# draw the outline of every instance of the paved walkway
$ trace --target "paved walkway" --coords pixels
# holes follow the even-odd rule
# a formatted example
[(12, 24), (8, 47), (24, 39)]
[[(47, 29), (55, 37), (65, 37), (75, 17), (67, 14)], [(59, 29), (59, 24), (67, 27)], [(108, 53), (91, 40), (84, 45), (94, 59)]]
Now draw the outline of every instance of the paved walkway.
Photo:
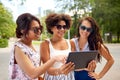
[[(111, 69), (109, 71), (101, 80), (120, 80), (120, 73), (119, 75), (120, 69), (120, 44), (106, 44), (106, 45), (109, 49), (111, 53), (114, 58), (115, 62)], [(0, 48), (0, 80), (8, 80), (8, 64), (10, 56), (10, 51), (12, 46), (14, 42), (10, 42), (9, 45), (9, 47), (5, 48)], [(105, 60), (103, 59), (101, 63), (102, 64), (96, 64), (98, 65), (96, 69), (96, 72), (98, 72), (102, 69), (105, 64)], [(35, 45), (35, 47), (39, 52), (39, 45)]]

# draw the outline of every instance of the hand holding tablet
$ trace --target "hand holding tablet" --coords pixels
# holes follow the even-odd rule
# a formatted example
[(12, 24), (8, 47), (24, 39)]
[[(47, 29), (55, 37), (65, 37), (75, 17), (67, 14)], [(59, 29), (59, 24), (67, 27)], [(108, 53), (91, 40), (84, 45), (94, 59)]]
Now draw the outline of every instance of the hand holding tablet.
[(75, 64), (75, 69), (78, 69), (87, 68), (89, 62), (93, 60), (96, 60), (97, 54), (98, 56), (98, 51), (82, 51), (80, 52), (70, 52), (68, 56), (67, 61), (67, 62), (65, 63), (72, 62)]

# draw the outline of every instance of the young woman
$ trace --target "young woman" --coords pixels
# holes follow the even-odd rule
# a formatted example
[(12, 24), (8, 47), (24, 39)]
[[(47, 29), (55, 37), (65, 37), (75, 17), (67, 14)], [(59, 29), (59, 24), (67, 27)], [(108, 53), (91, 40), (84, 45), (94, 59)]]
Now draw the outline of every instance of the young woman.
[(60, 59), (59, 56), (56, 56), (49, 60), (43, 65), (39, 66), (40, 62), (40, 56), (38, 52), (37, 52), (32, 44), (32, 40), (35, 40), (39, 38), (41, 33), (42, 33), (42, 28), (43, 28), (40, 23), (39, 19), (38, 19), (34, 16), (28, 13), (23, 13), (25, 14), (22, 14), (17, 18), (16, 23), (17, 24), (16, 31), (16, 35), (18, 39), (19, 37), (19, 39), (16, 43), (15, 41), (14, 47), (13, 47), (11, 56), (9, 66), (9, 79), (12, 80), (38, 80), (39, 75), (43, 74), (43, 73), (57, 61), (62, 61), (64, 58), (62, 55)]
[[(71, 48), (70, 41), (65, 39), (64, 36), (64, 35), (68, 29), (69, 29), (71, 25), (71, 21), (72, 21), (70, 16), (66, 14), (59, 14), (53, 13), (49, 15), (48, 15), (45, 22), (46, 22), (46, 26), (48, 31), (52, 36), (51, 38), (46, 40), (41, 43), (41, 47), (40, 52), (41, 50), (40, 54), (41, 52), (41, 58), (44, 64), (45, 63), (48, 61), (48, 60), (57, 55), (63, 55), (68, 56), (68, 55), (71, 50)], [(64, 63), (58, 62), (57, 62), (50, 68), (49, 68), (45, 74), (45, 80), (74, 80), (74, 75), (73, 71), (70, 71), (74, 69), (74, 64), (70, 62), (69, 64), (68, 62), (68, 65)]]
[[(97, 58), (97, 62), (98, 60), (99, 62), (102, 55), (107, 61), (106, 64), (101, 72), (97, 74), (95, 72), (91, 71), (89, 71), (91, 72), (85, 70), (75, 71), (75, 80), (96, 80), (102, 78), (110, 68), (113, 65), (114, 61), (108, 49), (103, 43), (102, 39), (100, 35), (99, 28), (97, 24), (93, 18), (91, 17), (86, 17), (84, 18), (79, 21), (78, 30), (78, 34), (77, 38), (73, 38), (71, 41), (73, 41), (75, 45), (76, 51), (85, 51), (94, 50), (98, 50), (99, 52), (99, 54)], [(89, 72), (89, 74), (87, 73)]]

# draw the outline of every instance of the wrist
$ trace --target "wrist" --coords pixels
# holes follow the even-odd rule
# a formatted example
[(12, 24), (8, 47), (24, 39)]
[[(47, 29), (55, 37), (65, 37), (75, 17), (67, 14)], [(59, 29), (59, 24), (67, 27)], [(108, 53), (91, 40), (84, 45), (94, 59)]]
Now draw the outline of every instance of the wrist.
[(101, 79), (102, 77), (103, 76), (98, 76), (98, 79)]
[(102, 76), (98, 75), (97, 78), (98, 80), (102, 78)]

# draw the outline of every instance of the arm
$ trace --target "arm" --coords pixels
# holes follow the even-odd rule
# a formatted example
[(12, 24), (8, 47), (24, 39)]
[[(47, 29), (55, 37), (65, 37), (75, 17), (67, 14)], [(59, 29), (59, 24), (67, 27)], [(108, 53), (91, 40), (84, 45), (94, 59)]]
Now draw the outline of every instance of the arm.
[(55, 61), (55, 59), (50, 60), (46, 63), (43, 65), (39, 67), (35, 67), (31, 62), (28, 56), (24, 54), (24, 53), (20, 48), (16, 46), (15, 49), (15, 59), (17, 62), (17, 63), (20, 67), (28, 76), (32, 78), (36, 78), (40, 75), (44, 73)]
[[(72, 68), (73, 70), (73, 63), (67, 63), (69, 64), (65, 64), (59, 68), (55, 68), (51, 67), (46, 71), (51, 75), (55, 75), (62, 74), (67, 74)], [(40, 51), (41, 55), (41, 60), (42, 58), (43, 63), (45, 63), (50, 59), (49, 46), (49, 42), (47, 41), (45, 41), (41, 43)], [(60, 57), (61, 56), (56, 56), (55, 55), (56, 59), (61, 60), (58, 58), (61, 58), (63, 60), (62, 56)]]
[(70, 41), (71, 47), (71, 51), (76, 51), (76, 49), (74, 41), (71, 39)]
[[(50, 58), (49, 49), (49, 42), (47, 41), (45, 41), (41, 43), (40, 47), (40, 51), (41, 59), (43, 63), (43, 64), (47, 62)], [(47, 72), (50, 74), (51, 74), (55, 75), (56, 71), (57, 71), (57, 69), (53, 69), (52, 67), (50, 68), (49, 68)]]
[(100, 53), (107, 61), (104, 67), (101, 72), (97, 75), (94, 76), (97, 76), (93, 78), (99, 79), (103, 77), (108, 71), (111, 67), (113, 65), (114, 61), (107, 48), (104, 48), (106, 47), (101, 44), (101, 47), (99, 49)]
[(107, 60), (107, 62), (103, 69), (99, 74), (99, 77), (102, 78), (111, 67), (113, 65), (114, 61), (108, 50), (102, 45), (101, 44), (100, 52), (103, 57)]

